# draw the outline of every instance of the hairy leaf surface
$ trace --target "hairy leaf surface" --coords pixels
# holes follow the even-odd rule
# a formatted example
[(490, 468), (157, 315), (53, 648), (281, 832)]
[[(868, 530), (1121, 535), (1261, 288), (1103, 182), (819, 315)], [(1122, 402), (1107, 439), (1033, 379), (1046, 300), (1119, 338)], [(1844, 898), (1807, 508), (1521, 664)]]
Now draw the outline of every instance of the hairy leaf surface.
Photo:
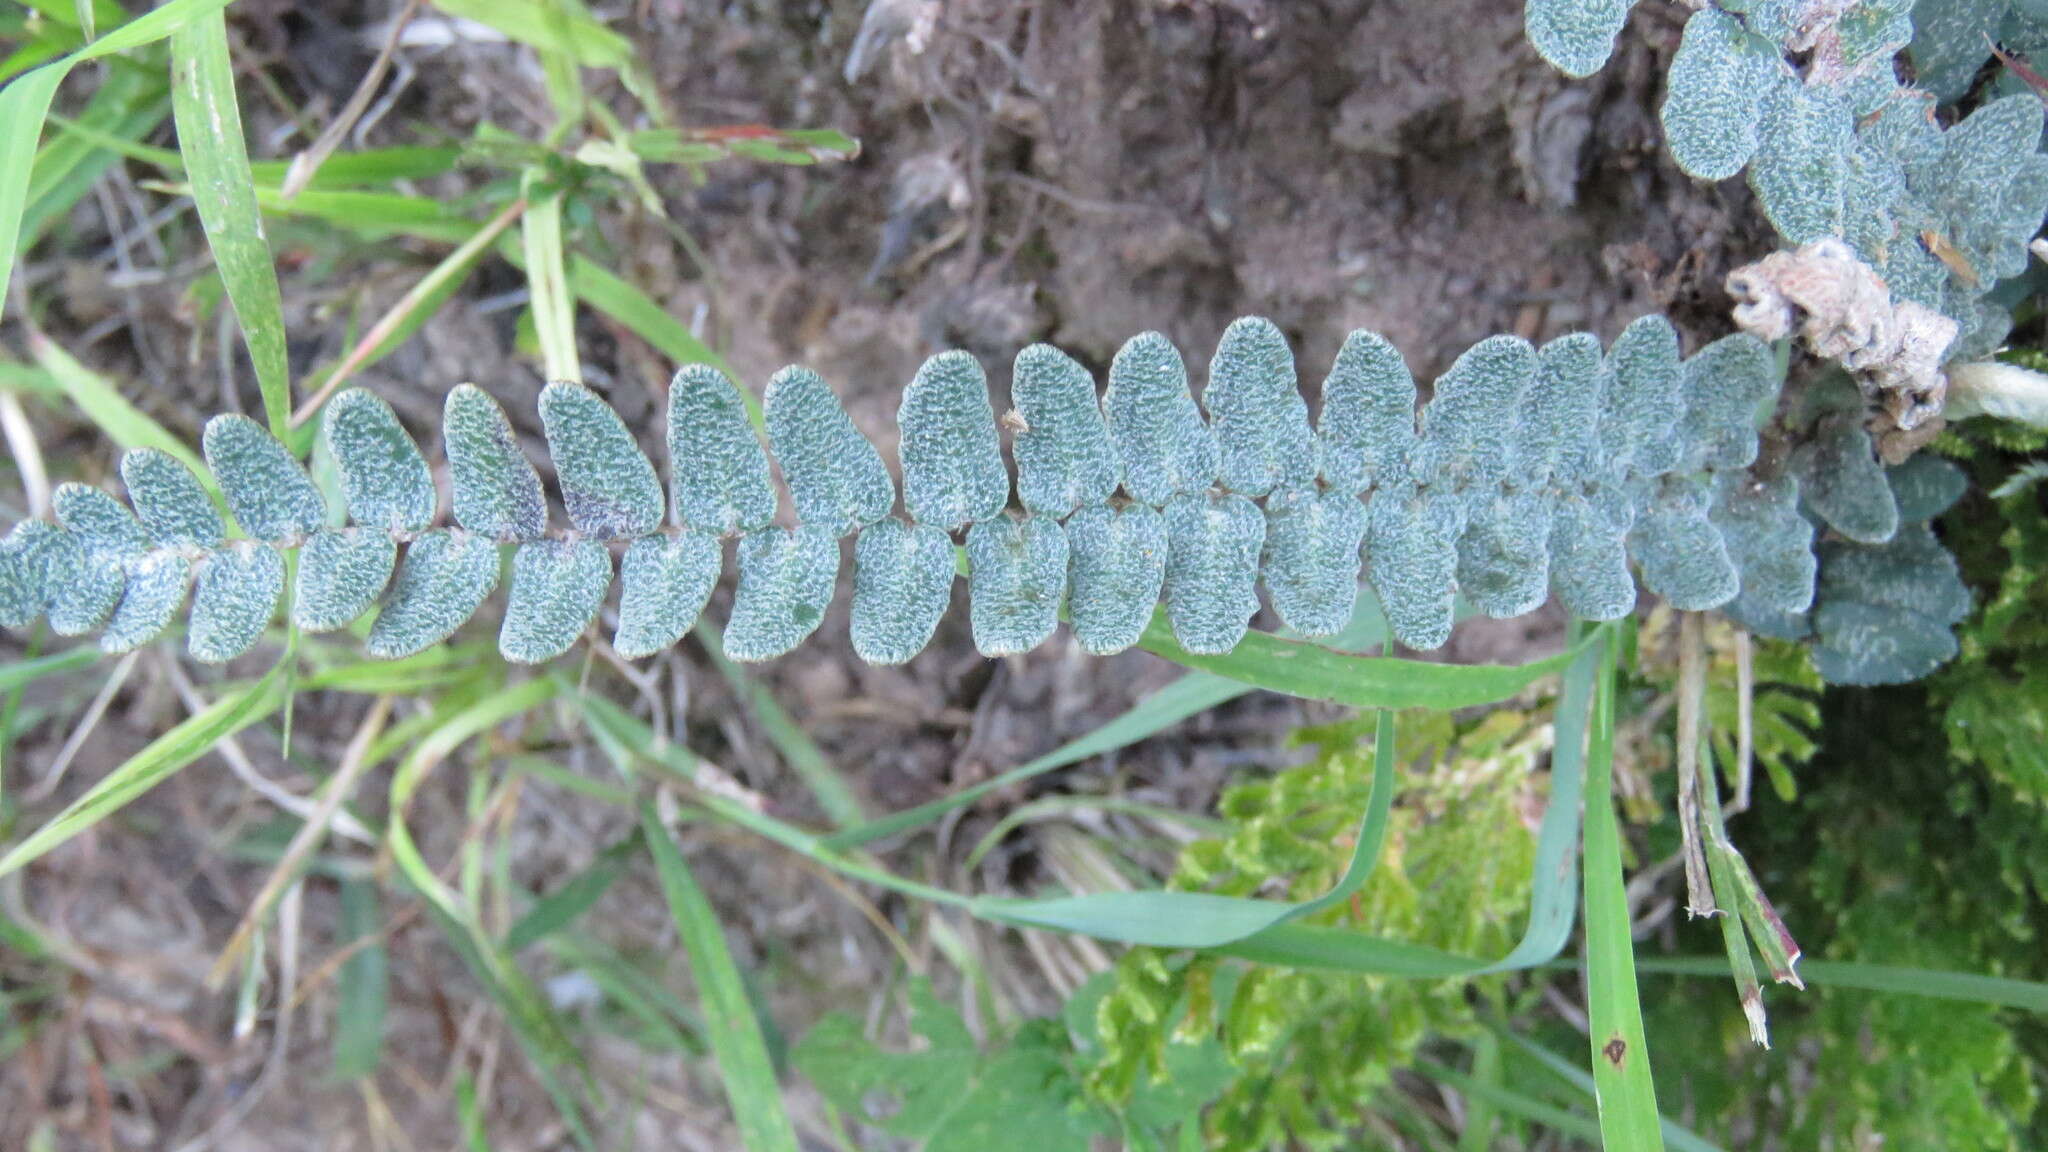
[(1691, 477), (1667, 476), (1653, 482), (1653, 494), (1641, 506), (1639, 515), (1628, 537), (1628, 546), (1641, 566), (1644, 586), (1683, 611), (1701, 611), (1716, 607), (1733, 598), (1740, 589), (1740, 581), (1721, 536), (1707, 517), (1712, 497), (1704, 484)]
[(1104, 404), (1112, 441), (1120, 462), (1125, 490), (1135, 500), (1158, 508), (1180, 493), (1203, 491), (1216, 481), (1221, 462), (1215, 436), (1192, 396), (1181, 355), (1168, 339), (1157, 332), (1147, 332), (1126, 341), (1112, 362)]
[(1013, 365), (1012, 398), (1022, 425), (1014, 435), (1018, 496), (1028, 511), (1062, 518), (1080, 507), (1105, 503), (1120, 482), (1117, 460), (1099, 404), (1092, 375), (1078, 362), (1050, 345), (1034, 344), (1019, 352)]
[(219, 547), (225, 535), (225, 528), (207, 493), (193, 472), (177, 459), (156, 448), (133, 448), (122, 456), (121, 473), (143, 531), (156, 546), (201, 551)]
[(598, 540), (582, 539), (573, 541), (543, 540), (521, 544), (513, 556), (511, 586), (499, 637), (499, 651), (509, 661), (526, 664), (542, 663), (568, 651), (596, 616), (612, 580), (612, 563), (608, 549)]
[(567, 516), (578, 532), (602, 539), (634, 538), (651, 533), (661, 524), (665, 498), (655, 469), (615, 411), (595, 394), (580, 384), (558, 381), (549, 384), (541, 393), (538, 406)]
[(1497, 619), (1516, 617), (1540, 607), (1549, 594), (1549, 539), (1552, 529), (1553, 503), (1547, 493), (1527, 488), (1496, 492), (1491, 498), (1469, 504), (1467, 527), (1458, 542), (1457, 587), (1480, 612)]
[(814, 372), (792, 365), (781, 370), (770, 380), (764, 400), (765, 420), (770, 441), (789, 487), (799, 521), (842, 537), (887, 516), (895, 503), (895, 487), (880, 453), (856, 426), (831, 388)]
[(453, 515), (458, 524), (470, 532), (500, 543), (534, 540), (546, 533), (548, 504), (539, 477), (522, 450), (508, 418), (496, 400), (472, 384), (462, 384), (450, 391), (445, 401), (443, 434), (453, 492)]
[(497, 544), (483, 536), (436, 529), (417, 538), (407, 548), (383, 608), (373, 624), (366, 643), (368, 654), (381, 660), (410, 656), (440, 643), (476, 613), (500, 579), (500, 558)]
[(1262, 570), (1273, 606), (1287, 626), (1306, 637), (1324, 637), (1341, 632), (1351, 619), (1358, 591), (1362, 544), (1368, 520), (1365, 504), (1349, 492), (1296, 489), (1274, 493), (1268, 500)]
[(976, 523), (967, 534), (966, 548), (969, 564), (970, 619), (977, 648), (986, 656), (997, 657), (1027, 652), (1047, 640), (1057, 626), (1066, 591), (1069, 547), (1059, 520), (1040, 516), (1004, 516)]
[(208, 468), (213, 472), (234, 519), (252, 538), (282, 544), (293, 544), (321, 528), (327, 519), (326, 502), (291, 452), (261, 425), (241, 414), (223, 414), (208, 420), (202, 435), (202, 450)]
[(316, 633), (340, 629), (369, 611), (390, 581), (397, 558), (397, 544), (385, 531), (364, 526), (316, 531), (300, 549), (291, 616), (295, 625), (304, 631)]
[(1682, 453), (1686, 399), (1677, 333), (1663, 316), (1652, 315), (1639, 318), (1622, 331), (1609, 351), (1601, 391), (1597, 449), (1613, 481), (1632, 475), (1659, 475), (1678, 466)]
[(826, 529), (802, 526), (792, 530), (779, 527), (760, 528), (742, 538), (739, 544), (739, 582), (723, 643), (727, 657), (741, 661), (760, 661), (779, 656), (795, 648), (819, 626), (832, 599), (839, 561), (838, 537)]
[(774, 517), (776, 502), (767, 457), (749, 419), (739, 387), (716, 369), (700, 363), (682, 367), (671, 380), (667, 412), (667, 437), (675, 518), (679, 525), (718, 537), (747, 532), (767, 524)]
[(1500, 481), (1507, 474), (1518, 412), (1536, 371), (1536, 352), (1526, 341), (1512, 336), (1492, 336), (1461, 353), (1449, 371), (1436, 382), (1435, 393), (1422, 415), (1422, 437), (1411, 456), (1411, 473), (1416, 484), (1477, 493)]
[(613, 648), (626, 659), (645, 658), (675, 645), (697, 621), (719, 577), (723, 563), (722, 545), (716, 537), (688, 531), (671, 536), (651, 535), (632, 542), (621, 561), (621, 601)]
[(850, 626), (852, 644), (860, 658), (877, 665), (902, 664), (926, 647), (948, 606), (956, 571), (953, 544), (947, 534), (936, 527), (888, 518), (863, 528), (855, 544), (855, 575)]
[(1167, 521), (1159, 511), (1142, 503), (1116, 508), (1100, 505), (1083, 509), (1066, 520), (1065, 529), (1069, 547), (1069, 618), (1077, 643), (1090, 654), (1107, 655), (1139, 643), (1163, 589), (1168, 551)]
[(972, 355), (955, 350), (927, 358), (904, 393), (899, 408), (900, 447), (906, 508), (917, 521), (948, 531), (997, 515), (1008, 501), (1010, 486), (983, 371)]
[(431, 472), (423, 456), (390, 407), (380, 396), (358, 389), (345, 389), (334, 397), (323, 412), (323, 433), (337, 467), (350, 518), (364, 526), (393, 532), (416, 533), (425, 530), (434, 520), (438, 500)]
[(30, 520), (16, 525), (0, 543), (0, 627), (17, 628), (25, 626), (47, 611), (61, 588), (74, 581), (83, 557), (75, 539), (63, 529), (46, 521)]
[(1284, 334), (1270, 321), (1256, 316), (1235, 320), (1224, 332), (1211, 361), (1203, 398), (1220, 452), (1220, 475), (1226, 489), (1256, 498), (1276, 489), (1312, 487), (1318, 468), (1315, 439), (1310, 430), (1306, 404), (1298, 390), (1292, 353)]
[(1831, 683), (1857, 685), (1900, 683), (1920, 678), (1955, 656), (1959, 646), (1950, 628), (1970, 612), (1970, 595), (1952, 558), (1924, 524), (1908, 524), (1885, 544), (1869, 545), (1834, 540), (1820, 546), (1821, 584), (1813, 623), (1818, 642), (1812, 651), (1816, 669)]
[(1746, 610), (1793, 614), (1807, 612), (1813, 600), (1816, 573), (1812, 525), (1798, 513), (1798, 482), (1787, 474), (1762, 483), (1743, 470), (1729, 470), (1715, 474), (1715, 502), (1710, 515), (1740, 580), (1740, 595), (1748, 602)]
[(1801, 466), (1803, 495), (1807, 503), (1830, 527), (1853, 540), (1872, 545), (1890, 539), (1899, 525), (1899, 510), (1883, 468), (1876, 459), (1870, 437), (1855, 415), (1843, 413), (1823, 419), (1813, 440), (1800, 448), (1796, 462)]
[(1575, 495), (1562, 499), (1554, 510), (1549, 546), (1551, 583), (1560, 601), (1572, 615), (1593, 621), (1615, 620), (1630, 614), (1638, 597), (1626, 554), (1626, 529), (1596, 503)]
[(285, 587), (286, 568), (283, 557), (269, 544), (253, 541), (238, 541), (206, 558), (199, 569), (188, 627), (187, 648), (192, 658), (205, 663), (220, 663), (236, 658), (253, 648), (276, 615)]
[(1696, 11), (1687, 22), (1667, 77), (1666, 94), (1660, 113), (1668, 149), (1680, 169), (1701, 180), (1721, 180), (1739, 173), (1758, 148), (1762, 101), (1770, 80), (1781, 67), (1775, 46), (1745, 30), (1736, 18), (1712, 6)]
[(124, 596), (128, 565), (140, 562), (148, 543), (142, 528), (126, 507), (108, 493), (85, 485), (65, 482), (52, 495), (52, 511), (79, 550), (74, 580), (56, 586), (48, 617), (53, 630), (63, 636), (83, 635), (104, 625)]
[(1323, 385), (1322, 408), (1318, 425), (1323, 477), (1332, 489), (1354, 495), (1402, 475), (1416, 439), (1416, 386), (1398, 350), (1379, 334), (1362, 330), (1349, 333)]
[(1683, 449), (1676, 470), (1682, 472), (1746, 467), (1755, 460), (1759, 442), (1755, 422), (1758, 409), (1775, 392), (1779, 383), (1776, 363), (1768, 345), (1744, 332), (1717, 339), (1682, 364), (1680, 386), (1686, 409), (1680, 428)]
[(1615, 38), (1623, 26), (1633, 0), (1525, 0), (1525, 32), (1532, 46), (1550, 63), (1571, 77), (1587, 77), (1600, 70), (1611, 55)]
[(1466, 504), (1456, 493), (1404, 484), (1379, 489), (1370, 501), (1366, 552), (1369, 575), (1395, 638), (1411, 648), (1428, 651), (1442, 646), (1450, 635), (1457, 589), (1458, 539), (1465, 526)]
[(1259, 606), (1256, 588), (1266, 523), (1258, 505), (1238, 494), (1184, 493), (1172, 499), (1164, 510), (1168, 544), (1164, 589), (1168, 619), (1181, 646), (1192, 653), (1221, 654), (1230, 651), (1243, 636)]
[(1766, 95), (1758, 145), (1748, 170), (1748, 181), (1770, 222), (1789, 243), (1800, 244), (1844, 233), (1845, 195), (1854, 135), (1853, 117), (1846, 99), (1830, 87), (1810, 85), (1784, 74)]
[(100, 637), (100, 648), (109, 653), (123, 653), (134, 650), (154, 639), (168, 628), (184, 605), (191, 574), (191, 563), (184, 555), (158, 550), (127, 566), (124, 593)]

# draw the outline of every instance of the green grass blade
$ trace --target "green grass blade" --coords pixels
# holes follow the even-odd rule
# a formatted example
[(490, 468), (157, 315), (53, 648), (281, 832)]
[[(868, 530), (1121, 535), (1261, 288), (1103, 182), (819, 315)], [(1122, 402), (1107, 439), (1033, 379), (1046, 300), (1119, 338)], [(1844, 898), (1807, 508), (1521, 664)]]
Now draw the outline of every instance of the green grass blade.
[[(1496, 1110), (1583, 1140), (1598, 1140), (1601, 1135), (1599, 1125), (1591, 1118), (1553, 1106), (1530, 1096), (1490, 1084), (1447, 1067), (1428, 1061), (1418, 1061), (1414, 1066), (1417, 1073), (1454, 1089), (1475, 1100), (1486, 1100)], [(1609, 1144), (1609, 1152), (1621, 1152), (1620, 1148)]]
[(288, 691), (288, 670), (293, 657), (289, 652), (262, 679), (225, 694), (208, 707), (169, 730), (104, 777), (42, 827), (0, 857), (0, 876), (8, 875), (92, 827), (208, 752), (220, 741), (269, 716), (283, 705)]
[(722, 1081), (744, 1143), (751, 1152), (796, 1152), (799, 1144), (784, 1108), (775, 1074), (759, 1024), (713, 909), (690, 873), (673, 839), (650, 805), (641, 806), (641, 827), (697, 982), (708, 1037), (722, 1073)]
[(1249, 686), (1206, 673), (1192, 672), (1158, 690), (1119, 716), (1055, 750), (980, 783), (956, 791), (944, 797), (845, 830), (825, 839), (825, 845), (836, 850), (867, 844), (928, 823), (957, 808), (1050, 771), (1135, 744), (1202, 712), (1252, 691)]
[(263, 232), (236, 98), (223, 12), (216, 10), (182, 25), (171, 37), (173, 114), (196, 208), (222, 280), (239, 321), (256, 374), (270, 431), (281, 439), (286, 435), (291, 403), (285, 326), (275, 268)]
[(573, 299), (567, 286), (563, 245), (563, 195), (536, 189), (536, 174), (530, 171), (522, 187), (529, 204), (521, 224), (530, 305), (541, 350), (545, 380), (582, 382), (576, 343)]
[(591, 864), (537, 901), (507, 931), (504, 938), (505, 950), (516, 953), (527, 946), (568, 927), (595, 905), (624, 871), (637, 841), (636, 835), (627, 837), (605, 849)]
[[(571, 254), (567, 266), (567, 283), (578, 299), (624, 325), (679, 366), (694, 363), (708, 364), (735, 381), (741, 379), (726, 361), (638, 287), (584, 257)], [(750, 390), (741, 389), (756, 427), (763, 423), (759, 402)]]
[[(944, 797), (842, 831), (825, 839), (825, 845), (836, 850), (866, 844), (933, 821), (947, 812), (1044, 773), (1135, 744), (1193, 716), (1255, 690), (1250, 685), (1206, 672), (1191, 671), (1152, 694), (1119, 716), (1048, 753), (980, 783), (956, 791)], [(1386, 622), (1371, 597), (1362, 597), (1351, 625), (1340, 635), (1329, 639), (1327, 645), (1345, 651), (1364, 651), (1381, 645), (1386, 635)]]
[(1170, 948), (1212, 948), (1227, 945), (1324, 909), (1356, 893), (1369, 878), (1383, 847), (1390, 815), (1396, 757), (1393, 713), (1382, 709), (1377, 720), (1372, 787), (1344, 873), (1328, 891), (1309, 900), (1296, 902), (1229, 897), (1197, 892), (1157, 891), (1117, 892), (1028, 900), (982, 897), (969, 905), (976, 916), (1004, 923), (1078, 933), (1098, 938)]
[(374, 938), (380, 927), (376, 891), (371, 884), (358, 880), (341, 884), (341, 936), (348, 942), (368, 940), (342, 964), (337, 980), (338, 1004), (333, 1045), (333, 1072), (338, 1078), (352, 1079), (373, 1075), (380, 1063), (387, 998), (387, 956), (382, 943)]
[(40, 136), (53, 96), (70, 69), (80, 62), (123, 51), (165, 38), (187, 23), (223, 9), (229, 0), (174, 0), (102, 36), (67, 56), (19, 77), (0, 90), (0, 312), (4, 312), (11, 275), (19, 249), (21, 224)]
[(21, 225), (22, 244), (33, 244), (52, 223), (71, 210), (128, 149), (143, 147), (133, 142), (151, 134), (170, 115), (167, 78), (158, 70), (137, 66), (110, 68), (74, 124), (53, 115), (48, 120), (62, 129), (38, 150)]
[(1612, 645), (1602, 633), (1600, 670), (1588, 753), (1585, 828), (1585, 881), (1588, 1020), (1602, 1140), (1608, 1152), (1659, 1152), (1664, 1146), (1638, 997), (1619, 828), (1612, 791), (1612, 744), (1615, 719), (1615, 661)]
[[(1595, 1098), (1596, 1084), (1588, 1073), (1536, 1042), (1498, 1025), (1489, 1024), (1488, 1038), (1505, 1038), (1586, 1096), (1589, 1101)], [(1660, 1120), (1665, 1138), (1676, 1152), (1723, 1152), (1720, 1148), (1674, 1121), (1665, 1118)]]
[(106, 656), (95, 644), (85, 644), (56, 653), (0, 664), (0, 692), (8, 692), (43, 678), (91, 666)]
[(1454, 665), (1356, 654), (1260, 632), (1249, 632), (1227, 655), (1190, 654), (1175, 643), (1163, 610), (1155, 613), (1139, 646), (1182, 665), (1287, 695), (1364, 707), (1454, 709), (1498, 702), (1513, 696), (1544, 677), (1565, 669), (1604, 630), (1596, 630), (1564, 653), (1520, 665)]
[[(1813, 985), (1890, 994), (1899, 994), (2006, 1007), (2048, 1015), (2048, 983), (1960, 972), (1854, 962), (1802, 959), (1800, 975)], [(1639, 972), (1669, 975), (1726, 978), (1731, 974), (1728, 961), (1721, 957), (1646, 957), (1636, 961)]]
[(216, 484), (201, 458), (183, 442), (126, 399), (113, 383), (86, 367), (48, 337), (32, 329), (27, 336), (31, 355), (81, 413), (121, 449), (147, 447), (162, 450), (190, 468), (218, 503), (222, 503)]

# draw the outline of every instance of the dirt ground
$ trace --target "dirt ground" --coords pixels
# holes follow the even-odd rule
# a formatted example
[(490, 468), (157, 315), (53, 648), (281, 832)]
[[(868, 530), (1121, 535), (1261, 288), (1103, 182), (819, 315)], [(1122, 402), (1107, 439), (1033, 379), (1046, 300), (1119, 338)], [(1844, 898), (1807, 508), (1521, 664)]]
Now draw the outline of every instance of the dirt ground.
[[(1349, 329), (1386, 333), (1426, 380), (1475, 340), (1503, 330), (1538, 340), (1585, 328), (1610, 339), (1633, 316), (1660, 308), (1701, 332), (1717, 327), (1723, 273), (1766, 247), (1740, 185), (1698, 187), (1661, 160), (1653, 111), (1684, 8), (1641, 5), (1612, 64), (1591, 81), (1566, 82), (1523, 43), (1520, 0), (881, 0), (863, 38), (867, 0), (645, 0), (597, 6), (639, 48), (678, 123), (837, 127), (863, 142), (857, 161), (800, 170), (724, 162), (698, 187), (671, 169), (653, 175), (668, 214), (704, 247), (711, 275), (646, 211), (599, 213), (614, 269), (720, 343), (751, 388), (791, 361), (819, 370), (892, 459), (895, 404), (921, 358), (952, 345), (982, 354), (1002, 403), (1008, 356), (1030, 341), (1054, 342), (1100, 370), (1129, 335), (1163, 330), (1197, 366), (1232, 317), (1262, 313), (1291, 334), (1309, 395)], [(67, 1004), (0, 1071), (0, 1147), (24, 1147), (32, 1120), (52, 1118), (63, 1147), (167, 1148), (218, 1131), (217, 1147), (241, 1150), (447, 1148), (459, 1138), (448, 1097), (458, 1072), (492, 1086), (486, 1127), (499, 1150), (568, 1146), (510, 1039), (433, 925), (401, 914), (388, 937), (391, 986), (385, 1065), (370, 1093), (327, 1075), (339, 906), (332, 882), (306, 884), (292, 950), (269, 944), (307, 990), (295, 1014), (266, 1011), (236, 1039), (233, 996), (200, 980), (270, 869), (229, 849), (278, 819), (246, 774), (305, 795), (362, 719), (365, 699), (312, 694), (296, 707), (289, 763), (274, 732), (252, 731), (0, 892), (74, 953), (53, 966), (0, 950), (0, 991), (62, 971)], [(875, 812), (909, 806), (1020, 763), (1096, 726), (1177, 673), (1143, 652), (1090, 660), (1062, 642), (995, 664), (974, 654), (963, 610), (949, 613), (929, 651), (901, 669), (868, 668), (850, 654), (844, 598), (802, 653), (756, 671)], [(109, 246), (137, 227), (126, 200), (162, 207), (131, 165), (27, 261), (46, 332), (187, 438), (222, 405), (253, 407), (253, 384), (186, 296), (203, 265), (189, 229), (134, 249), (159, 275), (110, 276)], [(1203, 813), (1229, 775), (1288, 761), (1281, 737), (1313, 710), (1254, 695), (1135, 748), (1042, 778), (882, 851), (903, 872), (955, 888), (1028, 891), (1089, 873), (1089, 834), (1156, 845), (1135, 851), (1164, 869), (1177, 827), (1101, 815), (1025, 826), (968, 873), (967, 851), (1003, 811), (1046, 792), (1109, 792)], [(898, 957), (847, 894), (756, 842), (701, 832), (690, 844), (700, 874), (787, 1039), (832, 1007), (876, 1014)], [(355, 89), (394, 5), (246, 0), (232, 10), (253, 152), (286, 158), (307, 138), (246, 75), (258, 67), (316, 124)], [(167, 650), (143, 654), (61, 779), (48, 769), (104, 678), (73, 677), (30, 696), (40, 722), (11, 749), (4, 769), (27, 828), (186, 713), (194, 687)], [(410, 343), (360, 377), (424, 431), (453, 383), (481, 382), (531, 425), (539, 363), (514, 349), (518, 273), (494, 263)], [(465, 139), (484, 121), (530, 136), (549, 122), (539, 65), (520, 47), (460, 37), (449, 47), (407, 47), (366, 147)], [(886, 899), (875, 910), (904, 933), (919, 962), (949, 973), (948, 947), (985, 956), (1005, 1012), (1043, 1012), (1111, 956), (1092, 944), (998, 933)], [(709, 1065), (593, 1028), (592, 1057), (615, 1099), (641, 1094), (620, 1147), (732, 1148)], [(280, 252), (296, 370), (333, 359), (438, 256), (399, 245), (353, 265)], [(688, 744), (794, 819), (817, 818), (807, 794), (701, 650), (689, 644), (654, 670)], [(534, 781), (511, 816), (513, 878), (549, 890), (631, 830), (631, 812)], [(586, 310), (580, 334), (591, 380), (654, 445), (669, 364), (629, 333)], [(651, 875), (630, 870), (581, 926), (624, 956), (659, 959), (674, 935)], [(464, 771), (443, 769), (412, 811), (430, 861), (456, 854), (466, 822)], [(1462, 626), (1446, 659), (1508, 660), (1553, 639), (1558, 620)], [(115, 454), (82, 425), (41, 427), (46, 454), (76, 478), (107, 482)], [(553, 956), (528, 953), (546, 990), (573, 1012), (589, 991)], [(591, 751), (567, 729), (546, 753), (578, 771)], [(461, 173), (414, 190), (454, 198), (475, 185)], [(380, 811), (387, 767), (361, 787), (365, 814)], [(586, 72), (594, 95), (627, 106), (611, 78)], [(149, 1065), (110, 1088), (95, 1067)], [(344, 841), (334, 854), (375, 868), (364, 846)], [(414, 23), (459, 28), (429, 6)]]

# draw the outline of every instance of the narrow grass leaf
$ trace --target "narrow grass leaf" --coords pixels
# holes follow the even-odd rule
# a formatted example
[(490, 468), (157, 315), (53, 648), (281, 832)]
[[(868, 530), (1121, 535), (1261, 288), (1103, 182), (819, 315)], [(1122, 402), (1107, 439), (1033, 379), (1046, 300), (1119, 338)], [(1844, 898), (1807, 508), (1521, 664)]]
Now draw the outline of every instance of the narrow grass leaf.
[(180, 150), (193, 191), (194, 203), (222, 279), (247, 343), (271, 431), (282, 438), (287, 430), (291, 408), (288, 356), (280, 293), (270, 250), (265, 240), (236, 99), (224, 14), (218, 8), (184, 22), (171, 36), (173, 110)]
[(699, 991), (707, 1034), (722, 1073), (721, 1081), (748, 1152), (796, 1152), (799, 1144), (784, 1107), (759, 1022), (714, 911), (691, 874), (671, 835), (649, 804), (641, 807), (641, 826)]
[(379, 1067), (388, 999), (387, 952), (378, 936), (381, 930), (376, 887), (368, 882), (353, 879), (340, 885), (340, 932), (345, 946), (357, 948), (343, 963), (336, 979), (338, 1001), (333, 1046), (333, 1074), (340, 1079), (355, 1079), (373, 1075)]
[(290, 657), (279, 662), (258, 682), (228, 692), (206, 708), (169, 730), (100, 780), (54, 818), (0, 857), (0, 877), (10, 874), (99, 823), (213, 748), (221, 741), (280, 709), (288, 693)]
[(147, 447), (162, 450), (202, 476), (202, 483), (212, 491), (210, 475), (204, 472), (202, 460), (186, 444), (128, 401), (110, 381), (89, 369), (40, 332), (31, 329), (27, 341), (30, 352), (39, 365), (55, 380), (62, 392), (111, 442), (124, 449)]
[(229, 0), (173, 0), (113, 30), (67, 56), (19, 77), (0, 91), (0, 309), (8, 298), (9, 278), (16, 263), (22, 220), (42, 126), (57, 88), (75, 64), (161, 40), (181, 28), (225, 7)]
[(530, 170), (522, 190), (530, 202), (521, 224), (529, 300), (542, 353), (544, 374), (549, 381), (581, 382), (580, 363), (576, 346), (573, 298), (567, 286), (562, 234), (563, 198), (561, 194), (535, 194), (537, 170)]
[(1637, 989), (1628, 903), (1622, 871), (1620, 832), (1614, 805), (1612, 747), (1615, 718), (1615, 657), (1607, 635), (1598, 633), (1602, 650), (1586, 772), (1585, 875), (1588, 1023), (1602, 1141), (1606, 1148), (1659, 1152), (1664, 1147)]

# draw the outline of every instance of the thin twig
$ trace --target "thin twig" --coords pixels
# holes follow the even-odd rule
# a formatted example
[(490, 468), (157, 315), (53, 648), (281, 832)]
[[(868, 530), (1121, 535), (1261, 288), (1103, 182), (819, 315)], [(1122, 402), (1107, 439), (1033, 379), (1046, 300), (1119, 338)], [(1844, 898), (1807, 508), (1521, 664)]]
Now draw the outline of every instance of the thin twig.
[[(238, 737), (230, 735), (219, 741), (214, 748), (238, 779), (258, 795), (302, 821), (312, 820), (315, 804), (262, 774), (244, 750)], [(189, 713), (196, 715), (210, 706), (176, 659), (167, 660), (171, 683)], [(336, 812), (331, 826), (336, 834), (366, 845), (374, 845), (377, 841), (375, 835), (349, 812)]]
[(34, 803), (46, 798), (55, 790), (87, 738), (97, 727), (115, 696), (124, 685), (140, 655), (140, 650), (133, 650), (124, 656), (104, 683), (79, 723), (58, 753), (42, 779), (23, 795), (23, 802)]
[(358, 342), (346, 358), (293, 414), (289, 424), (294, 428), (302, 426), (319, 412), (330, 396), (347, 381), (433, 292), (439, 288), (448, 275), (491, 244), (525, 212), (528, 202), (522, 198), (512, 202), (411, 288)]
[(16, 394), (10, 391), (0, 392), (0, 434), (4, 437), (21, 478), (30, 518), (47, 517), (50, 505), (51, 488), (38, 441)]

